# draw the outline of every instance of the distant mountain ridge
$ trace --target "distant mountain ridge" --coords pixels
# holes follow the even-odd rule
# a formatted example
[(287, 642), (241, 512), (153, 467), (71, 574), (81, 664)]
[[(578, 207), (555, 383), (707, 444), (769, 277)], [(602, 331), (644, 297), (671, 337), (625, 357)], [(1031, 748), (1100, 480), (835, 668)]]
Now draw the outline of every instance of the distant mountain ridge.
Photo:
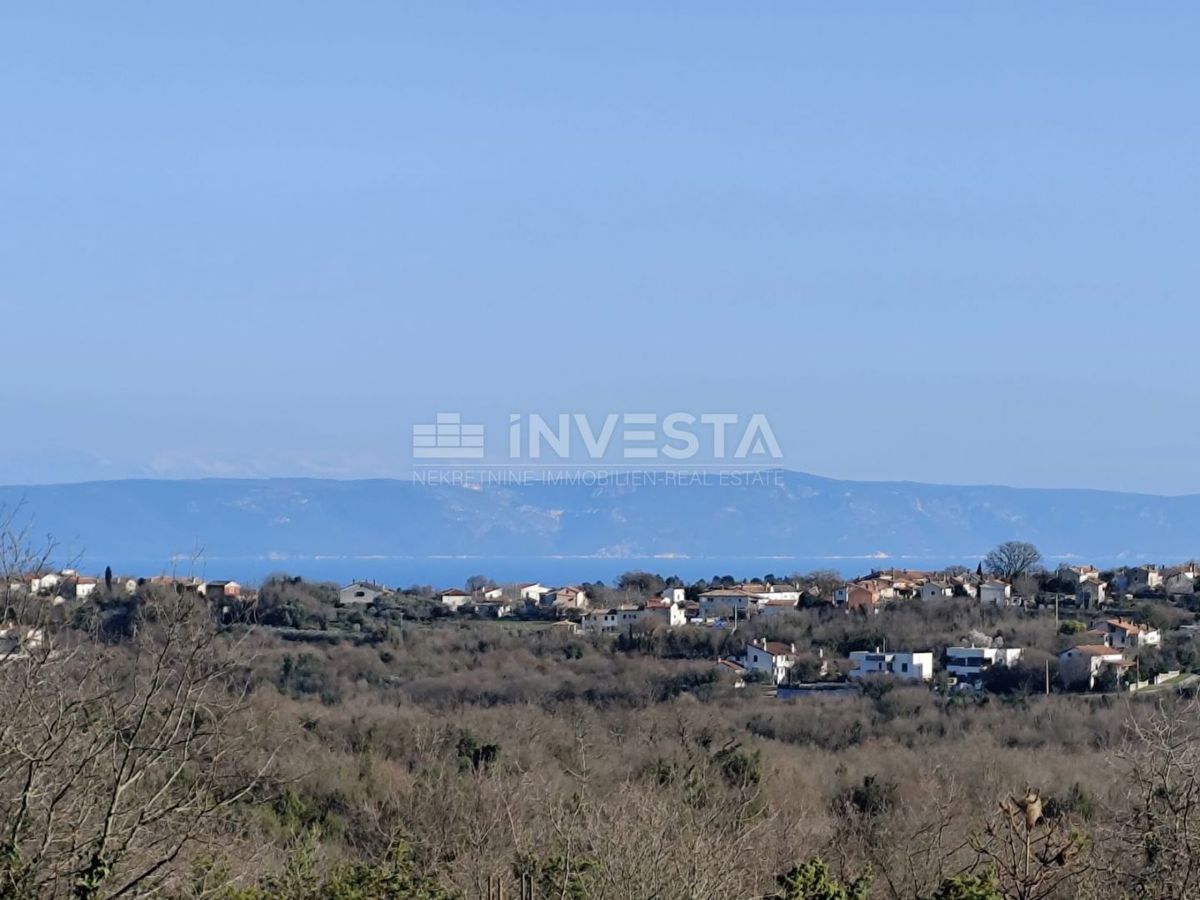
[(65, 550), (130, 558), (164, 558), (201, 549), (210, 556), (268, 557), (481, 555), (523, 557), (565, 555), (627, 557), (660, 556), (977, 557), (1003, 539), (1034, 541), (1048, 557), (1075, 556), (1092, 559), (1186, 558), (1200, 553), (1200, 495), (1172, 497), (1087, 490), (844, 481), (780, 470), (764, 485), (595, 485), (538, 483), (515, 486), (428, 486), (404, 480), (249, 479), (125, 480), (55, 485), (0, 487), (0, 505), (21, 506), (21, 517), (33, 520), (36, 533), (53, 535)]

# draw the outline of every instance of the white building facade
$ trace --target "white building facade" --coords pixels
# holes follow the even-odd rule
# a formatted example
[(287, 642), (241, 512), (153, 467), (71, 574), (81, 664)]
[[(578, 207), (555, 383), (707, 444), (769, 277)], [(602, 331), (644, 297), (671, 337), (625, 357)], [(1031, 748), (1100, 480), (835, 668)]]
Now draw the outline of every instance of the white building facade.
[(965, 647), (948, 647), (945, 652), (946, 673), (961, 680), (976, 682), (993, 667), (1014, 665), (1021, 658), (1022, 650), (1017, 648)]
[(851, 680), (858, 680), (872, 676), (885, 675), (897, 677), (902, 679), (925, 682), (931, 680), (933, 675), (933, 652), (892, 652), (876, 650), (877, 651), (855, 651), (850, 654), (852, 668), (848, 675)]

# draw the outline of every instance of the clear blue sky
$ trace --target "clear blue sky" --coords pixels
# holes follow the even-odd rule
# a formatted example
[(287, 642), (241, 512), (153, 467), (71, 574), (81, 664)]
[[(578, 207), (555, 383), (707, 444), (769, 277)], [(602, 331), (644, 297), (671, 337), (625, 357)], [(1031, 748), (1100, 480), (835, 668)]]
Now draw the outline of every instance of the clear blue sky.
[(731, 410), (767, 412), (791, 467), (837, 477), (1100, 487), (1169, 493), (1200, 492), (1197, 339), (1200, 334), (1198, 10), (1179, 4), (934, 4), (478, 3), (34, 3), (0, 9), (0, 282), (6, 371), (0, 389), (9, 429), (0, 454), (0, 482), (213, 474), (389, 475), (407, 470), (411, 424), (446, 409), (501, 423), (509, 411)]

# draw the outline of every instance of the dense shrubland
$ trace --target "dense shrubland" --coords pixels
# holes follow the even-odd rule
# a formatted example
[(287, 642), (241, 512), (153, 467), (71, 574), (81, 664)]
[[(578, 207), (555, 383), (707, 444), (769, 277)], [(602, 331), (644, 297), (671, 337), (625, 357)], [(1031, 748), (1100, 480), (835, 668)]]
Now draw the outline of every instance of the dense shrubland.
[(328, 588), (281, 577), (264, 586), (253, 614), (228, 616), (193, 596), (150, 592), (53, 610), (10, 597), (10, 618), (50, 620), (45, 645), (0, 664), (1, 897), (373, 898), (681, 898), (913, 898), (1192, 897), (1200, 893), (1190, 851), (1200, 832), (1192, 805), (1200, 784), (1200, 724), (1192, 701), (1173, 697), (1137, 702), (1122, 696), (1041, 695), (1041, 667), (1003, 695), (963, 696), (883, 683), (861, 695), (779, 701), (754, 684), (740, 690), (720, 678), (712, 661), (760, 633), (840, 656), (879, 643), (936, 649), (976, 632), (1048, 654), (1070, 638), (1050, 618), (954, 602), (904, 605), (876, 617), (814, 609), (730, 631), (687, 629), (603, 638), (574, 636), (537, 624), (448, 620), (418, 597), (360, 610), (338, 610)]

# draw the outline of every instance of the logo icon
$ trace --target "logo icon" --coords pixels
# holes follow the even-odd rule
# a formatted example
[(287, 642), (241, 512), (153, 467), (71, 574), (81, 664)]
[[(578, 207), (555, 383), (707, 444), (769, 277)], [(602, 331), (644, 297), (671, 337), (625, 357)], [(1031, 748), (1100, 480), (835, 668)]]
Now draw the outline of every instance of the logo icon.
[(484, 426), (480, 424), (462, 424), (460, 413), (437, 413), (436, 424), (413, 424), (413, 456), (417, 459), (484, 459)]

